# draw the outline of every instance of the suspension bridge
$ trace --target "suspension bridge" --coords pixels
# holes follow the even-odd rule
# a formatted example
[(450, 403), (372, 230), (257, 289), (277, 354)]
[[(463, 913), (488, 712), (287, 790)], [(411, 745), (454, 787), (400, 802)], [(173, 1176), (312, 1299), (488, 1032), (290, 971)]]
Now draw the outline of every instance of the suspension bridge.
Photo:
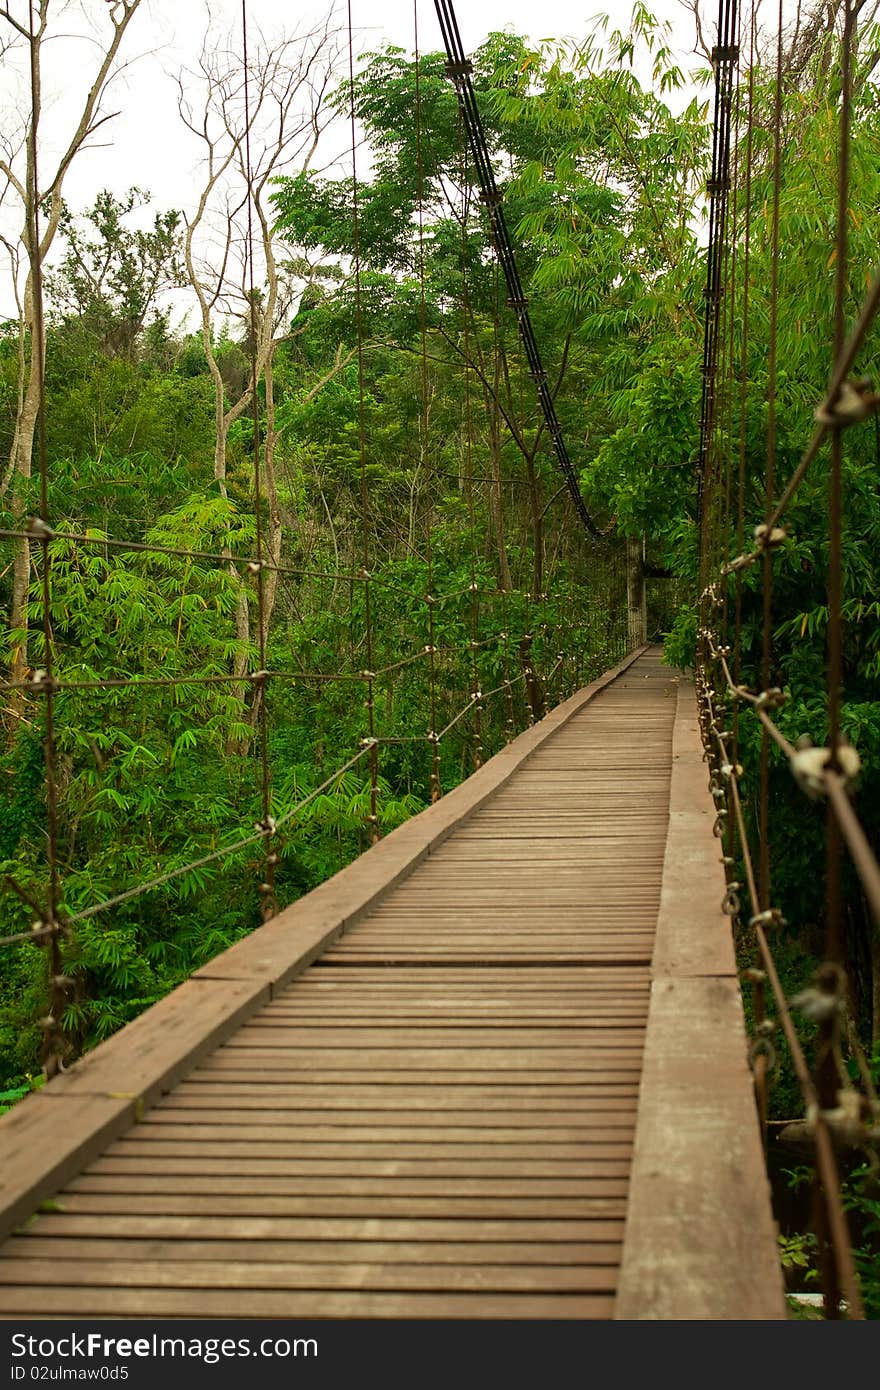
[(784, 1317), (783, 1298), (728, 917), (720, 909), (724, 883), (692, 686), (674, 676), (651, 647), (635, 653), (535, 724), (462, 785), (367, 852), (352, 866), (214, 960), (187, 983), (5, 1117), (0, 1206), (8, 1239), (0, 1249), (0, 1307), (16, 1315), (585, 1318)]
[[(3, 939), (45, 946), (50, 1003), (42, 1024), (47, 1084), (0, 1119), (0, 1315), (7, 1318), (123, 1317), (777, 1319), (787, 1316), (764, 1156), (771, 999), (793, 1062), (813, 1140), (826, 1315), (860, 1317), (861, 1307), (840, 1189), (837, 1140), (866, 1137), (878, 1113), (874, 1095), (855, 1113), (838, 1058), (846, 988), (840, 933), (840, 859), (846, 845), (875, 910), (880, 904), (880, 874), (849, 797), (854, 765), (840, 738), (841, 435), (876, 411), (877, 399), (850, 373), (880, 304), (880, 281), (874, 280), (851, 333), (844, 332), (846, 165), (837, 240), (838, 328), (830, 384), (798, 468), (782, 490), (776, 487), (771, 391), (766, 513), (746, 545), (744, 468), (736, 486), (729, 442), (735, 365), (731, 302), (749, 243), (729, 206), (731, 127), (741, 25), (733, 0), (720, 0), (699, 465), (700, 585), (696, 680), (669, 669), (658, 646), (615, 636), (620, 661), (585, 685), (563, 649), (548, 677), (536, 669), (533, 622), (511, 633), (506, 591), (495, 641), (506, 662), (497, 688), (481, 688), (478, 601), (492, 602), (472, 573), (468, 700), (443, 725), (435, 579), (429, 541), (424, 646), (381, 666), (375, 615), (383, 577), (370, 574), (367, 506), (363, 569), (343, 577), (363, 593), (367, 669), (312, 678), (361, 682), (367, 727), (356, 752), (317, 792), (357, 765), (367, 774), (369, 850), (321, 886), (280, 911), (276, 899), (279, 833), (317, 793), (273, 815), (266, 705), (286, 675), (269, 669), (263, 614), (267, 576), (286, 569), (263, 545), (260, 459), (255, 463), (256, 554), (203, 556), (254, 579), (259, 669), (219, 677), (250, 695), (262, 774), (262, 820), (242, 839), (74, 914), (63, 910), (58, 854), (55, 724), (61, 694), (89, 686), (54, 670), (50, 606), (53, 546), (96, 542), (51, 529), (43, 420), (40, 516), (1, 534), (32, 550), (43, 588), (43, 668), (2, 686), (46, 704), (47, 896), (32, 930)], [(66, 1065), (64, 944), (81, 921), (248, 846), (261, 851), (263, 923), (107, 1041)], [(772, 555), (784, 543), (783, 513), (826, 438), (831, 438), (829, 748), (794, 748), (773, 721), (785, 696), (772, 685)], [(774, 960), (772, 929), (781, 925), (770, 878), (768, 760), (771, 742), (787, 753), (797, 781), (828, 801), (828, 957), (812, 1001), (820, 1045), (810, 1070)], [(550, 444), (582, 530), (599, 546), (607, 541), (582, 499), (535, 338), (452, 6), (436, 5), (473, 165)], [(380, 839), (378, 763), (386, 745), (411, 743), (429, 751), (431, 806)], [(377, 705), (382, 682), (413, 661), (428, 667), (429, 731), (383, 736)], [(757, 689), (745, 685), (741, 665), (743, 573), (758, 565), (764, 586), (764, 657)], [(743, 805), (739, 721), (753, 716), (762, 728), (756, 851)], [(440, 745), (468, 720), (475, 771), (443, 795)], [(747, 1037), (731, 921), (754, 943), (754, 1042)], [(508, 708), (506, 745), (484, 762), (481, 720), (493, 696)], [(849, 7), (843, 51), (841, 148), (847, 148)], [(38, 343), (42, 343), (40, 257), (33, 259)], [(358, 184), (354, 177), (355, 284), (359, 315)], [(363, 361), (359, 332), (360, 448), (364, 475)], [(776, 238), (781, 128), (774, 131)], [(260, 436), (254, 354), (251, 379), (255, 442)], [(40, 198), (33, 197), (31, 245), (39, 246)], [(127, 682), (186, 687), (186, 675)], [(162, 550), (117, 540), (126, 554)]]

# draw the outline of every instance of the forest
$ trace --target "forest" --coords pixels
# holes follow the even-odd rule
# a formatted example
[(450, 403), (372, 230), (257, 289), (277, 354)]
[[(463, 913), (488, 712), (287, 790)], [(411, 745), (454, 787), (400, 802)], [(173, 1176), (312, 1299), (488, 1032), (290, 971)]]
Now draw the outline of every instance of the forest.
[[(18, 310), (0, 324), (0, 594), (4, 611), (0, 826), (0, 900), (5, 934), (27, 933), (52, 899), (71, 924), (61, 946), (67, 989), (56, 1037), (65, 1062), (100, 1042), (281, 906), (297, 899), (461, 780), (551, 706), (613, 664), (634, 641), (664, 639), (670, 665), (693, 667), (700, 572), (697, 471), (705, 314), (707, 183), (712, 157), (711, 54), (700, 32), (691, 69), (671, 47), (667, 28), (639, 2), (625, 27), (602, 19), (580, 44), (493, 32), (472, 56), (474, 86), (555, 406), (597, 536), (583, 534), (558, 469), (491, 238), (444, 53), (385, 45), (351, 60), (338, 14), (291, 38), (255, 38), (245, 81), (234, 38), (211, 35), (178, 84), (179, 121), (198, 154), (190, 207), (162, 207), (139, 185), (103, 189), (87, 207), (68, 202), (69, 175), (108, 110), (105, 87), (136, 30), (141, 0), (124, 0), (104, 17), (93, 81), (65, 151), (40, 163), (38, 258), (32, 254), (31, 109), (1, 133), (0, 176), (7, 289)], [(813, 5), (785, 35), (776, 338), (776, 476), (789, 477), (808, 437), (831, 368), (839, 83), (835, 39), (839, 4)], [(745, 35), (735, 114), (731, 247), (749, 235), (748, 323), (741, 298), (733, 300), (723, 436), (730, 471), (742, 446), (748, 527), (764, 514), (771, 281), (773, 47), (762, 29)], [(880, 426), (876, 418), (845, 439), (844, 732), (862, 757), (857, 807), (875, 850), (880, 846)], [(789, 695), (777, 721), (786, 737), (826, 741), (827, 462), (821, 457), (794, 499), (773, 575), (773, 683)], [(774, 942), (792, 991), (808, 978), (821, 954), (823, 818), (793, 783), (784, 754), (770, 761), (775, 897), (787, 923)], [(875, 269), (880, 195), (877, 6), (862, 5), (856, 37), (849, 208), (850, 322)], [(0, 1086), (7, 1104), (40, 1082), (50, 997), (46, 950), (36, 941), (3, 948), (0, 978)], [(880, 938), (856, 875), (846, 869), (845, 896), (853, 1029), (880, 1075)], [(762, 605), (757, 567), (742, 574), (742, 678), (758, 688)], [(799, 1114), (795, 1082), (783, 1064), (773, 1087), (776, 1118)], [(46, 702), (38, 683), (51, 662), (54, 781), (46, 788)], [(743, 724), (744, 785), (755, 788), (761, 729)], [(880, 1203), (859, 1189), (865, 1235), (880, 1229)], [(36, 261), (44, 296), (45, 375), (39, 372)], [(880, 376), (876, 331), (857, 363), (866, 379)], [(0, 9), (0, 45), (24, 52), (10, 13)], [(36, 68), (59, 16), (41, 5)], [(271, 855), (253, 834), (271, 820)], [(727, 510), (728, 553), (734, 553), (736, 518)], [(50, 539), (29, 520), (49, 516)], [(742, 963), (753, 955), (742, 925)]]

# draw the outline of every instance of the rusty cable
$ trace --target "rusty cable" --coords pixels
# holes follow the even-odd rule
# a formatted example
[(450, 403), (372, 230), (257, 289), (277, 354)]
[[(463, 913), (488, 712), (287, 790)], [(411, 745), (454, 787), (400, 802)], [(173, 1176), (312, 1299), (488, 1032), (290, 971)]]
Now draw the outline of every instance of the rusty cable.
[[(767, 414), (765, 480), (765, 534), (769, 537), (771, 533), (769, 518), (772, 512), (775, 492), (779, 269), (779, 237), (782, 167), (782, 75), (783, 53), (783, 0), (779, 0), (773, 122), (773, 148), (770, 245), (769, 340), (767, 378)], [(770, 768), (769, 737), (766, 727), (762, 727), (759, 782), (759, 877), (763, 909), (769, 907), (771, 890), (770, 835)], [(763, 546), (762, 563), (762, 598), (763, 606), (761, 662), (761, 678), (764, 691), (771, 685), (773, 570), (771, 547)]]
[(68, 982), (62, 966), (59, 923), (58, 814), (53, 657), (54, 645), (51, 618), (51, 566), (48, 479), (48, 456), (45, 381), (45, 333), (38, 162), (37, 117), (39, 106), (39, 82), (34, 2), (28, 4), (31, 114), (29, 148), (30, 178), (27, 189), (30, 208), (29, 226), (32, 322), (30, 371), (37, 375), (37, 437), (40, 486), (40, 543), (42, 552), (41, 585), (43, 649), (42, 657), (47, 679), (45, 690), (45, 731), (43, 743), (47, 817), (46, 852), (49, 875), (46, 917), (49, 983), (49, 1011), (41, 1021), (43, 1031), (42, 1066), (48, 1080), (61, 1068), (64, 1050), (63, 1013), (67, 1003)]
[[(250, 320), (249, 326), (254, 467), (254, 490), (259, 671), (253, 681), (259, 731), (260, 785), (262, 808), (262, 824), (266, 832), (264, 843), (264, 878), (259, 887), (261, 917), (265, 923), (279, 911), (275, 889), (275, 868), (280, 860), (273, 843), (274, 825), (271, 815), (271, 785), (268, 751), (267, 679), (267, 619), (264, 577), (261, 468), (262, 458), (258, 387), (257, 304), (254, 268), (253, 208), (255, 195), (252, 164), (247, 7), (247, 0), (242, 0), (241, 15), (243, 58), (244, 145), (247, 192), (247, 255)], [(271, 342), (267, 352), (272, 352)]]
[(428, 741), (431, 751), (431, 766), (429, 783), (431, 804), (442, 796), (439, 744), (437, 731), (436, 646), (436, 626), (434, 592), (433, 521), (433, 493), (429, 457), (429, 392), (427, 346), (427, 320), (424, 233), (424, 188), (425, 182), (422, 137), (422, 104), (418, 15), (418, 0), (413, 0), (412, 12), (415, 90), (416, 203), (418, 246), (420, 397), (419, 402), (419, 462), (424, 473), (425, 511), (425, 533), (427, 584), (429, 721)]
[(505, 277), (511, 307), (516, 315), (520, 336), (559, 468), (584, 531), (597, 540), (605, 539), (586, 506), (559, 421), (529, 314), (528, 301), (520, 278), (515, 254), (502, 208), (503, 196), (497, 186), (474, 88), (471, 79), (472, 65), (465, 55), (452, 0), (435, 0), (435, 6), (447, 54), (447, 75), (454, 84), (473, 159), (473, 163), (490, 226), (490, 236)]
[[(372, 751), (374, 740), (364, 740), (364, 747), (305, 797), (275, 819), (271, 828), (259, 823), (253, 832), (186, 864), (164, 872), (134, 887), (79, 912), (67, 915), (60, 930), (66, 929), (79, 922), (87, 920), (111, 908), (155, 890), (180, 877), (270, 838), (276, 830), (296, 817), (303, 809)], [(48, 927), (35, 931), (0, 938), (0, 946), (37, 938), (48, 933)]]

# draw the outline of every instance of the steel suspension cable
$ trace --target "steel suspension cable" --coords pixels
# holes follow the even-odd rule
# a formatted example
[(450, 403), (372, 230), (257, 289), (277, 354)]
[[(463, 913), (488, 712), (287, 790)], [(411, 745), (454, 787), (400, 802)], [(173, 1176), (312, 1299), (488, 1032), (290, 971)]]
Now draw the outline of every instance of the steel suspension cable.
[(418, 13), (418, 0), (413, 0), (414, 67), (415, 75), (415, 131), (416, 153), (419, 300), (420, 407), (419, 414), (419, 453), (425, 481), (426, 507), (425, 531), (426, 535), (428, 641), (430, 725), (427, 736), (431, 752), (430, 801), (435, 803), (442, 794), (440, 770), (440, 739), (437, 728), (436, 647), (436, 626), (434, 592), (433, 527), (433, 492), (429, 460), (429, 385), (428, 374), (424, 215), (425, 181), (422, 136), (422, 107)]
[[(840, 772), (841, 708), (843, 678), (842, 633), (843, 427), (837, 422), (831, 428), (831, 455), (828, 484), (829, 551), (828, 572), (827, 696), (828, 702), (828, 768), (834, 773)], [(854, 19), (851, 0), (844, 0), (844, 27), (841, 42), (841, 90), (837, 174), (838, 183), (834, 309), (834, 352), (836, 361), (844, 350), (846, 331), (845, 312), (848, 287), (848, 215), (852, 97), (852, 47)], [(831, 798), (826, 805), (825, 956), (831, 967), (824, 967), (819, 977), (845, 993), (845, 960), (842, 927), (842, 834)], [(840, 1316), (841, 1268), (829, 1221), (829, 1201), (818, 1174), (815, 1184), (816, 1225), (819, 1238), (826, 1319), (837, 1320)], [(820, 1105), (828, 1112), (838, 1104), (839, 1078), (836, 1057), (840, 1015), (836, 1011), (820, 1021), (815, 1073)]]
[[(779, 0), (777, 23), (776, 62), (773, 119), (773, 141), (770, 239), (769, 243), (770, 273), (768, 339), (766, 454), (765, 471), (765, 536), (768, 542), (762, 550), (762, 597), (763, 601), (761, 667), (762, 690), (771, 688), (773, 571), (770, 519), (775, 493), (776, 461), (776, 414), (779, 288), (779, 236), (782, 165), (783, 0)], [(770, 741), (767, 728), (762, 726), (759, 783), (759, 881), (762, 911), (770, 908), (771, 877), (769, 811), (770, 803)]]
[(254, 467), (255, 538), (256, 544), (255, 570), (257, 602), (259, 670), (253, 678), (259, 731), (262, 819), (259, 827), (264, 834), (264, 878), (259, 887), (261, 917), (266, 922), (278, 912), (275, 890), (275, 869), (279, 861), (273, 839), (275, 824), (271, 815), (271, 785), (269, 763), (267, 697), (270, 673), (267, 668), (267, 629), (263, 548), (261, 463), (262, 459), (258, 387), (257, 304), (254, 265), (253, 204), (255, 198), (251, 149), (251, 118), (250, 103), (247, 0), (242, 0), (241, 13), (243, 58), (244, 132), (245, 170), (247, 189), (247, 253), (250, 318), (249, 326)]
[[(477, 771), (483, 762), (482, 697), (478, 655), (478, 641), (480, 610), (480, 599), (477, 571), (476, 513), (474, 498), (474, 428), (470, 360), (471, 310), (468, 271), (468, 231), (469, 211), (467, 150), (464, 138), (463, 116), (460, 106), (457, 112), (457, 132), (461, 197), (462, 201), (460, 262), (464, 369), (465, 481), (470, 535), (469, 556), (471, 580), (470, 626), (472, 659), (471, 674), (474, 703), (474, 766)], [(505, 681), (509, 674), (506, 668), (506, 632), (502, 632), (505, 654)]]
[(570, 459), (530, 317), (528, 305), (502, 206), (503, 196), (497, 185), (471, 75), (473, 68), (464, 51), (453, 4), (448, 0), (434, 0), (447, 54), (447, 74), (454, 83), (480, 189), (490, 225), (492, 241), (507, 284), (509, 303), (516, 315), (521, 339), (558, 465), (583, 528), (589, 534), (600, 541), (604, 537), (587, 508), (580, 490), (576, 471)]
[[(714, 479), (710, 478), (711, 450), (716, 417), (718, 351), (724, 290), (724, 268), (728, 198), (730, 186), (730, 149), (733, 81), (738, 53), (734, 40), (736, 30), (737, 0), (719, 0), (717, 42), (711, 54), (715, 77), (711, 174), (708, 184), (710, 199), (706, 276), (699, 449), (697, 475), (698, 497), (698, 517), (701, 525), (714, 491)], [(707, 537), (710, 529), (706, 525), (703, 530)]]
[(352, 172), (352, 226), (354, 259), (358, 410), (358, 438), (362, 535), (362, 576), (364, 584), (364, 612), (367, 689), (366, 707), (368, 731), (365, 741), (369, 749), (370, 809), (367, 819), (369, 840), (375, 844), (379, 838), (378, 795), (378, 746), (376, 740), (374, 683), (374, 645), (370, 561), (370, 503), (367, 477), (362, 272), (360, 240), (360, 192), (357, 163), (357, 125), (352, 1), (347, 0), (347, 22)]
[(43, 742), (47, 820), (46, 852), (49, 874), (46, 909), (40, 926), (48, 928), (47, 939), (49, 954), (49, 1011), (40, 1021), (43, 1037), (41, 1064), (49, 1080), (62, 1066), (64, 1050), (62, 1018), (72, 983), (64, 973), (61, 951), (62, 926), (59, 920), (60, 885), (58, 863), (58, 835), (59, 829), (55, 719), (55, 691), (53, 675), (53, 638), (51, 612), (52, 583), (51, 528), (49, 523), (48, 458), (45, 380), (45, 332), (40, 211), (39, 170), (37, 127), (41, 99), (34, 0), (28, 0), (31, 118), (28, 151), (30, 179), (27, 184), (32, 318), (30, 370), (37, 378), (37, 433), (40, 498), (39, 526), (32, 520), (30, 528), (39, 541), (42, 554), (41, 573), (43, 690), (45, 702), (45, 733)]

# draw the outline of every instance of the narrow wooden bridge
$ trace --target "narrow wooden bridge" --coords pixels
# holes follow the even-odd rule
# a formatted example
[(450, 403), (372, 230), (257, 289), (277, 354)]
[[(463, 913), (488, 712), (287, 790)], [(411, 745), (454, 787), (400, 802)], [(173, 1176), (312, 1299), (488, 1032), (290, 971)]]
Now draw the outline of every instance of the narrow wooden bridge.
[(0, 1121), (1, 1307), (7, 1316), (83, 1317), (781, 1318), (785, 1312), (728, 921), (719, 910), (724, 884), (690, 684), (673, 676), (654, 647), (637, 653), (523, 734), (468, 781), (211, 965)]

